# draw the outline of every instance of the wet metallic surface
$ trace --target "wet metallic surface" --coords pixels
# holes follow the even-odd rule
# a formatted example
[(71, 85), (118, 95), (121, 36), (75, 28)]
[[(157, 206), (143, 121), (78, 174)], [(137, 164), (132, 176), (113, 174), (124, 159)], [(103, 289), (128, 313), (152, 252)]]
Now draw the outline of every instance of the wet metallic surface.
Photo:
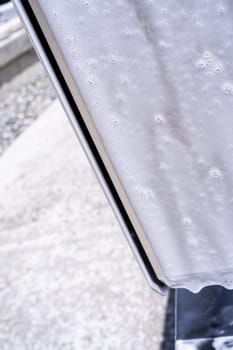
[(176, 301), (176, 349), (222, 349), (233, 348), (233, 292), (219, 286), (213, 286), (211, 287), (207, 287), (198, 293), (194, 294), (184, 289), (177, 290)]
[(229, 288), (233, 287), (233, 245), (231, 232), (232, 226), (232, 171), (233, 128), (231, 120), (233, 87), (232, 78), (232, 5), (230, 1), (212, 2), (208, 1), (184, 2), (118, 1), (114, 2), (90, 1), (62, 1), (55, 3), (42, 0), (35, 2), (31, 0), (32, 5), (40, 9), (40, 19), (56, 46), (57, 57), (63, 57), (64, 76), (69, 77), (74, 96), (79, 96), (78, 102), (86, 111), (86, 121), (111, 171), (122, 197), (154, 267), (159, 277), (172, 287), (186, 287), (196, 292), (206, 285), (219, 283)]

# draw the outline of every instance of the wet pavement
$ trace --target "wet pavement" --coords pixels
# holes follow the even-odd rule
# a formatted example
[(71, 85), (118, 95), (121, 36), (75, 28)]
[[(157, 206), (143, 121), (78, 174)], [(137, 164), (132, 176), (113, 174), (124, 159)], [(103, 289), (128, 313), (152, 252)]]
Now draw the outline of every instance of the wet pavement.
[[(150, 290), (131, 252), (108, 203), (58, 102), (56, 102), (31, 125), (5, 152), (0, 160), (0, 206), (0, 341), (1, 349), (8, 350), (44, 349), (48, 350), (121, 349), (159, 349), (162, 341), (167, 298), (161, 296)], [(168, 342), (162, 342), (163, 349), (168, 349)], [(171, 319), (168, 323), (168, 330), (172, 328)]]

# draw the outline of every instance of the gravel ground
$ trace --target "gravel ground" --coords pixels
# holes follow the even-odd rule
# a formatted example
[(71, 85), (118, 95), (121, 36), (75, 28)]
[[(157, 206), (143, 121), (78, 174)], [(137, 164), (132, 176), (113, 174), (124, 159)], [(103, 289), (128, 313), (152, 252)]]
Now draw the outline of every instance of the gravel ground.
[(5, 150), (15, 139), (18, 136), (39, 116), (42, 111), (48, 107), (55, 98), (56, 94), (45, 71), (40, 63), (37, 62), (18, 75), (9, 82), (0, 87), (0, 157)]

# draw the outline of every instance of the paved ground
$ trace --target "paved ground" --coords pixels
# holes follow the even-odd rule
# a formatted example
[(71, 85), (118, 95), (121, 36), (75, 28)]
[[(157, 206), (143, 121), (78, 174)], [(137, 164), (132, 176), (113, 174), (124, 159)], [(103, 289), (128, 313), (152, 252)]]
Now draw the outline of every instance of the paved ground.
[(0, 348), (6, 350), (33, 350), (134, 349), (158, 349), (162, 335), (166, 298), (156, 294), (149, 289), (135, 261), (115, 218), (65, 117), (58, 102), (55, 102), (48, 111), (30, 126), (6, 151), (0, 159), (0, 337)]
[(13, 79), (1, 86), (0, 87), (0, 155), (4, 152), (7, 147), (13, 142), (15, 138), (23, 132), (27, 126), (33, 122), (43, 110), (47, 108), (55, 98), (56, 94), (48, 78), (46, 73), (38, 61)]

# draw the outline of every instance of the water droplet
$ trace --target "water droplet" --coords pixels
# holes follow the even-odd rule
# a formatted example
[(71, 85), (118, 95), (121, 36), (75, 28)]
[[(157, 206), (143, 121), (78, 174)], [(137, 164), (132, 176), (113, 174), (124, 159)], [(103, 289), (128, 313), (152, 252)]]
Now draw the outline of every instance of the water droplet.
[(220, 170), (218, 168), (212, 167), (209, 171), (209, 176), (214, 179), (220, 179), (222, 178), (222, 174)]
[(120, 76), (120, 81), (122, 85), (127, 86), (129, 85), (129, 78), (126, 76), (122, 76), (121, 78)]
[(168, 48), (169, 45), (163, 40), (159, 40), (158, 45), (159, 49), (163, 49), (161, 50)]
[(116, 127), (118, 124), (119, 120), (117, 119), (112, 119), (113, 127)]
[(194, 23), (194, 27), (198, 29), (202, 27), (202, 23), (198, 21)]
[(198, 69), (205, 70), (209, 74), (211, 74), (215, 72), (220, 72), (222, 69), (222, 65), (220, 61), (217, 56), (214, 56), (211, 52), (207, 51), (205, 51), (202, 56), (197, 62), (196, 65)]
[(196, 66), (197, 64), (197, 68), (201, 69), (205, 69), (206, 65), (205, 61), (203, 59), (199, 59), (201, 60), (198, 60)]
[(92, 58), (88, 60), (88, 63), (91, 67), (96, 68), (98, 64), (98, 63), (97, 59), (93, 58)]
[(213, 67), (215, 71), (216, 72), (220, 72), (222, 69), (222, 65), (219, 63), (215, 62), (214, 66)]
[(89, 85), (94, 85), (94, 80), (92, 76), (91, 76), (87, 78), (87, 81)]
[(210, 64), (213, 57), (211, 53), (209, 51), (205, 51), (203, 55), (204, 60), (209, 64)]
[(183, 223), (185, 227), (190, 227), (192, 224), (192, 219), (189, 217), (184, 217), (183, 219)]
[(97, 14), (97, 10), (95, 9), (90, 9), (90, 12), (92, 16), (96, 16)]
[(111, 55), (110, 58), (110, 60), (112, 64), (116, 64), (117, 62), (117, 57), (113, 55)]
[(164, 116), (162, 114), (158, 113), (159, 114), (154, 115), (154, 120), (157, 124), (162, 125), (164, 124), (165, 120)]
[(168, 24), (167, 23), (165, 20), (161, 20), (159, 23), (160, 26), (164, 26)]
[(233, 84), (228, 82), (226, 83), (224, 83), (222, 87), (223, 92), (227, 95), (233, 95)]

